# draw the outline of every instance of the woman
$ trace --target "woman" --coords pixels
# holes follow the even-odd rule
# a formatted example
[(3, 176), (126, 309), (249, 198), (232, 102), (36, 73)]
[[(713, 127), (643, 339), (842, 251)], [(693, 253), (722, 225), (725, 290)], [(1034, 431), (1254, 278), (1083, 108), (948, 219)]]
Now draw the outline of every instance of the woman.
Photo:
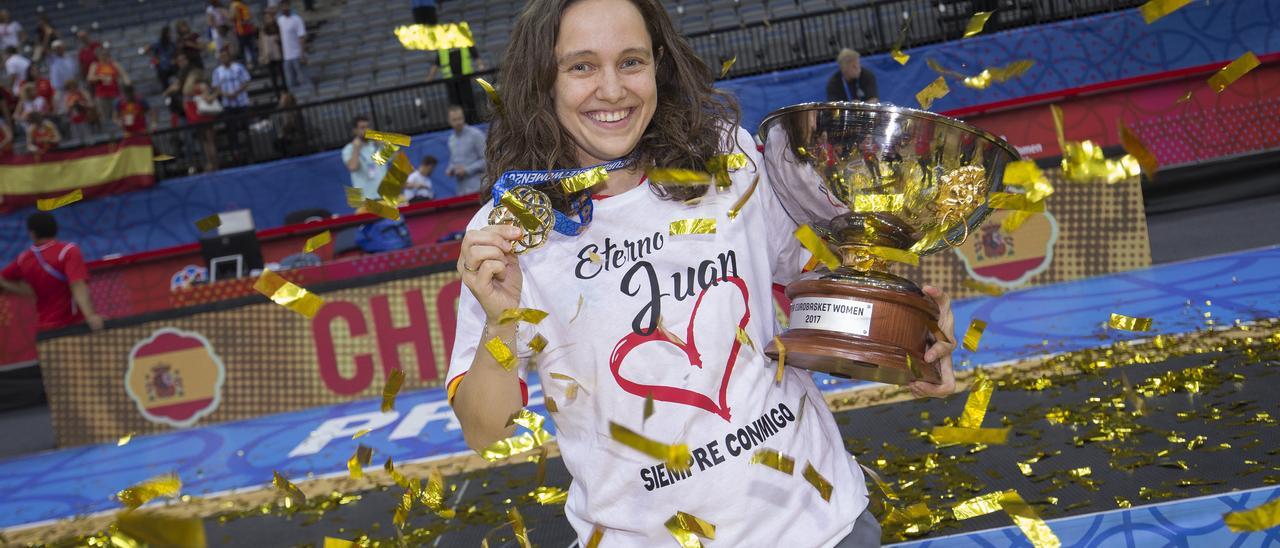
[(98, 114), (94, 104), (79, 87), (78, 82), (70, 79), (64, 86), (60, 110), (67, 118), (70, 130), (71, 140), (78, 145), (85, 145), (91, 140), (92, 134), (89, 126), (98, 124)]
[(45, 55), (50, 49), (52, 42), (56, 39), (58, 35), (56, 30), (49, 20), (47, 14), (42, 13), (38, 17), (35, 35), (36, 33), (32, 57), (33, 64), (39, 63), (44, 59)]
[(282, 66), (282, 49), (279, 27), (276, 19), (277, 11), (274, 6), (268, 6), (263, 13), (260, 27), (258, 48), (260, 58), (256, 61), (267, 67), (273, 92), (280, 96), (284, 84)]
[(200, 113), (198, 98), (202, 98), (205, 103), (216, 103), (217, 99), (210, 86), (205, 82), (203, 70), (194, 67), (190, 67), (184, 80), (182, 90), (185, 117), (189, 125), (199, 125), (194, 130), (204, 154), (204, 172), (211, 172), (217, 170), (217, 156), (213, 123), (217, 117)]
[(36, 114), (42, 116), (52, 112), (51, 105), (44, 97), (39, 95), (35, 84), (28, 82), (22, 85), (19, 96), (20, 100), (16, 112), (16, 119), (24, 124), (24, 130), (29, 136), (36, 123), (34, 119)]
[(168, 88), (171, 80), (177, 72), (176, 62), (177, 46), (172, 37), (170, 27), (166, 24), (161, 27), (157, 41), (148, 47), (148, 52), (151, 56), (151, 62), (156, 72), (157, 80), (160, 84), (161, 89)]
[(102, 47), (96, 51), (96, 61), (89, 66), (87, 80), (91, 87), (93, 96), (96, 103), (98, 112), (105, 117), (114, 111), (115, 101), (120, 95), (121, 85), (131, 83), (130, 78), (123, 68), (112, 59), (108, 48)]
[(179, 20), (175, 25), (175, 32), (178, 45), (179, 53), (186, 55), (190, 63), (196, 67), (200, 68), (204, 68), (202, 55), (203, 51), (199, 34), (193, 31), (185, 20)]
[[(490, 126), (486, 151), (488, 184), (518, 181), (500, 178), (504, 172), (588, 167), (626, 158), (608, 179), (585, 191), (567, 195), (556, 183), (539, 186), (572, 224), (575, 200), (593, 199), (593, 219), (575, 236), (551, 232), (543, 245), (517, 257), (512, 251), (523, 230), (511, 225), (488, 226), (491, 201), (470, 221), (457, 266), (467, 290), (460, 295), (456, 338), (446, 385), (469, 447), (480, 449), (514, 432), (508, 419), (527, 402), (522, 379), (534, 360), (539, 374), (565, 463), (573, 477), (565, 512), (583, 542), (599, 529), (603, 546), (664, 546), (673, 540), (664, 524), (680, 510), (714, 524), (717, 546), (878, 546), (880, 530), (868, 507), (861, 469), (846, 452), (832, 415), (807, 371), (788, 368), (781, 383), (774, 383), (775, 365), (759, 351), (775, 334), (772, 285), (797, 278), (807, 255), (791, 235), (795, 226), (778, 204), (750, 135), (737, 126), (740, 115), (734, 98), (712, 88), (713, 74), (677, 33), (659, 0), (531, 0), (513, 29), (499, 83), (503, 101)], [(645, 181), (644, 169), (656, 166), (703, 170), (708, 159), (727, 152), (747, 155), (747, 166), (731, 173), (732, 185), (724, 191), (696, 185), (667, 187)], [(690, 473), (669, 473), (656, 461), (614, 439), (612, 422), (661, 443), (687, 443), (694, 459)], [(762, 444), (796, 460), (794, 475), (752, 463), (740, 440), (764, 421), (774, 428)], [(943, 384), (914, 383), (910, 388), (919, 395), (942, 396), (954, 390), (949, 344), (938, 342), (925, 355), (941, 368)], [(669, 234), (673, 220), (716, 218), (715, 234)], [(499, 320), (506, 309), (537, 308), (550, 314), (537, 325)], [(801, 475), (808, 465), (835, 487), (826, 501)], [(936, 288), (925, 289), (941, 305), (944, 332), (953, 328), (948, 299)], [(493, 356), (505, 354), (502, 346), (520, 358), (508, 370)], [(739, 215), (730, 220), (724, 211), (751, 192)], [(534, 331), (545, 348), (531, 361)], [(655, 413), (645, 422), (643, 409), (651, 396)]]

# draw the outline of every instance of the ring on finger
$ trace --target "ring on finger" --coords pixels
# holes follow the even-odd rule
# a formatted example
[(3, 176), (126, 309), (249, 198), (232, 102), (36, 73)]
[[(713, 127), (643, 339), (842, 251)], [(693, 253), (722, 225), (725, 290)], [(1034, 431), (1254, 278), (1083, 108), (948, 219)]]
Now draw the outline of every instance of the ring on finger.
[(474, 269), (470, 268), (465, 261), (462, 264), (462, 266), (465, 271), (475, 273), (473, 272), (478, 272), (478, 267)]

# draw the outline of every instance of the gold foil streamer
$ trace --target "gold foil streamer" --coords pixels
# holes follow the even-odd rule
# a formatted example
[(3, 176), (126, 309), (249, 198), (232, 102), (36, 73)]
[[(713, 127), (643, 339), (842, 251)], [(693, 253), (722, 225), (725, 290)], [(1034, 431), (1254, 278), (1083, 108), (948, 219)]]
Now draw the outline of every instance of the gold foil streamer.
[(410, 485), (409, 480), (395, 468), (392, 457), (388, 457), (384, 464), (384, 469), (391, 478), (395, 484), (407, 489)]
[(716, 218), (694, 218), (692, 219), (683, 219), (670, 222), (669, 234), (673, 236), (679, 235), (702, 234), (716, 234)]
[(645, 170), (645, 174), (649, 181), (655, 184), (674, 185), (704, 185), (711, 184), (712, 180), (712, 176), (710, 173), (694, 170), (675, 168), (650, 168)]
[(268, 297), (274, 302), (308, 318), (313, 318), (323, 304), (323, 300), (301, 287), (288, 281), (269, 269), (264, 269), (254, 286), (255, 290)]
[(430, 51), (474, 47), (473, 34), (467, 22), (434, 25), (425, 25), (419, 24), (395, 27), (394, 32), (404, 48), (414, 50), (426, 50)]
[(831, 250), (825, 242), (808, 224), (799, 227), (794, 234), (797, 239), (816, 259), (826, 265), (828, 269), (834, 271), (841, 265), (841, 261)]
[(134, 432), (130, 432), (125, 435), (119, 438), (117, 442), (117, 446), (123, 446), (129, 443), (135, 434)]
[(532, 324), (538, 324), (550, 314), (542, 310), (529, 308), (510, 308), (501, 312), (498, 321), (499, 325), (520, 321)]
[(1003, 180), (1007, 184), (1017, 185), (1026, 188), (1031, 188), (1039, 184), (1047, 182), (1047, 178), (1042, 171), (1033, 160), (1020, 160), (1009, 163), (1006, 167)]
[(1033, 212), (1042, 212), (1045, 210), (1043, 201), (1032, 201), (1024, 194), (1001, 192), (991, 192), (988, 197), (989, 204), (993, 209), (1010, 210)]
[(1119, 129), (1120, 139), (1125, 151), (1136, 159), (1142, 170), (1150, 179), (1154, 179), (1159, 166), (1158, 162), (1154, 155), (1149, 151), (1139, 138), (1121, 121)]
[(756, 348), (753, 341), (748, 334), (740, 325), (737, 329), (736, 338), (738, 342), (749, 347), (754, 351)]
[(560, 488), (548, 486), (539, 486), (528, 495), (541, 505), (563, 504), (567, 501), (568, 492)]
[(811, 463), (807, 462), (803, 474), (804, 479), (814, 488), (825, 501), (829, 502), (833, 489), (833, 485), (814, 468)]
[(513, 507), (508, 510), (508, 516), (512, 526), (515, 537), (521, 548), (531, 548), (526, 527), (523, 518), (517, 508)]
[(757, 173), (751, 184), (727, 212), (728, 219), (735, 219), (747, 202), (753, 195), (758, 185), (760, 177), (759, 173)]
[(485, 348), (501, 367), (510, 372), (516, 366), (517, 360), (515, 355), (500, 337), (494, 337), (485, 343)]
[(598, 548), (603, 536), (604, 530), (597, 525), (593, 527), (592, 533), (586, 545), (586, 548)]
[(981, 33), (987, 21), (994, 12), (988, 11), (986, 12), (977, 12), (971, 17), (967, 24), (963, 38), (967, 38)]
[(37, 209), (41, 211), (49, 211), (83, 200), (83, 191), (79, 188), (68, 193), (53, 198), (37, 199)]
[(377, 216), (391, 220), (400, 220), (401, 216), (397, 206), (376, 200), (369, 200), (365, 199), (362, 206), (366, 211)]
[(311, 253), (322, 247), (331, 243), (332, 236), (330, 230), (326, 230), (310, 238), (304, 243), (304, 253)]
[(905, 201), (905, 196), (900, 193), (896, 194), (860, 194), (855, 196), (854, 205), (854, 211), (859, 213), (874, 212), (898, 212), (903, 209)]
[(1244, 54), (1221, 69), (1208, 80), (1209, 86), (1219, 93), (1223, 91), (1230, 85), (1244, 75), (1260, 65), (1260, 61), (1252, 51), (1249, 51)]
[(964, 520), (989, 514), (1003, 510), (999, 500), (1003, 492), (994, 492), (972, 498), (961, 502), (955, 505), (952, 510), (955, 520)]
[(748, 160), (746, 154), (742, 153), (732, 153), (713, 156), (706, 163), (706, 167), (718, 189), (722, 190), (731, 186), (732, 182), (729, 176), (729, 172), (739, 170), (746, 166)]
[(1139, 9), (1146, 23), (1150, 24), (1163, 17), (1168, 15), (1190, 3), (1192, 0), (1150, 0), (1143, 4)]
[(365, 429), (361, 429), (354, 434), (351, 439), (354, 440), (369, 434), (371, 430), (367, 428), (363, 428)]
[(731, 68), (736, 62), (736, 55), (728, 60), (722, 63), (722, 68), (720, 74), (721, 79), (725, 78), (728, 74)]
[(779, 336), (775, 336), (773, 341), (778, 352), (778, 356), (775, 377), (775, 383), (781, 384), (783, 378), (786, 356), (786, 348)]
[(916, 94), (915, 96), (922, 109), (928, 110), (934, 101), (945, 96), (949, 93), (950, 89), (946, 82), (944, 77), (940, 76)]
[(653, 415), (655, 411), (655, 403), (652, 394), (647, 394), (643, 404), (642, 423), (647, 421), (647, 419)]
[(387, 132), (383, 132), (370, 129), (366, 129), (364, 135), (364, 139), (392, 144), (398, 147), (407, 147), (411, 145), (411, 140), (410, 136), (402, 134)]
[(530, 340), (529, 345), (530, 349), (535, 353), (542, 353), (545, 349), (549, 341), (542, 335), (538, 333)]
[(893, 59), (901, 65), (905, 65), (909, 60), (911, 56), (905, 53), (899, 48), (895, 48), (890, 52)]
[(220, 214), (214, 214), (200, 219), (195, 222), (195, 225), (198, 230), (202, 232), (207, 232), (215, 229), (221, 226)]
[(760, 464), (789, 475), (793, 474), (795, 465), (794, 459), (780, 453), (774, 449), (762, 448), (755, 451), (752, 456), (750, 462), (752, 464)]
[(903, 24), (897, 38), (891, 48), (891, 57), (901, 65), (905, 66), (910, 59), (910, 55), (902, 52), (901, 48), (906, 38), (910, 25), (909, 15), (904, 12), (904, 19)]
[(1264, 531), (1280, 525), (1280, 499), (1275, 499), (1250, 509), (1223, 514), (1223, 520), (1230, 530), (1236, 533)]
[(350, 478), (355, 479), (363, 478), (363, 467), (368, 466), (372, 457), (373, 449), (367, 446), (360, 444), (347, 462), (347, 466)]
[(979, 376), (970, 388), (962, 414), (957, 423), (960, 428), (980, 428), (983, 422), (996, 384), (987, 376)]
[(1035, 66), (1035, 62), (1031, 60), (1017, 60), (1002, 66), (986, 68), (976, 75), (969, 75), (942, 67), (941, 64), (932, 59), (927, 59), (927, 65), (938, 74), (954, 78), (966, 87), (977, 90), (985, 90), (993, 83), (1002, 83), (1020, 76)]
[(405, 154), (401, 152), (396, 154), (379, 184), (378, 192), (382, 202), (390, 206), (397, 206), (405, 183), (413, 168)]
[(864, 250), (871, 255), (887, 260), (915, 266), (919, 266), (919, 256), (913, 252), (882, 246), (859, 246), (859, 249)]
[(363, 194), (360, 190), (353, 187), (345, 187), (346, 198), (348, 206), (354, 208), (361, 208), (364, 204), (364, 199)]
[(158, 154), (153, 157), (153, 162), (165, 162), (175, 160), (173, 159), (177, 159), (173, 156), (165, 154)]
[(495, 442), (480, 452), (481, 456), (491, 462), (530, 451), (545, 444), (552, 437), (542, 428), (546, 418), (527, 409), (520, 409), (509, 422), (525, 427), (528, 431)]
[(529, 232), (539, 232), (542, 228), (542, 223), (530, 210), (529, 206), (522, 201), (513, 192), (509, 191), (502, 195), (501, 202), (515, 217), (523, 229)]
[(867, 466), (860, 463), (859, 464), (866, 475), (872, 478), (887, 500), (899, 501), (899, 498), (890, 485), (882, 479), (880, 475), (874, 470)]
[(691, 463), (692, 457), (686, 444), (665, 444), (651, 440), (617, 423), (610, 422), (610, 436), (614, 441), (654, 458), (662, 460), (666, 464), (667, 468), (678, 472), (688, 470)]
[(402, 386), (405, 379), (405, 373), (400, 369), (395, 369), (389, 375), (383, 389), (381, 407), (381, 412), (386, 413), (394, 410), (395, 403), (395, 399)]
[(1176, 104), (1179, 104), (1187, 102), (1191, 100), (1194, 94), (1193, 90), (1189, 89), (1185, 94), (1175, 101)]
[(1117, 159), (1107, 159), (1102, 148), (1091, 141), (1086, 141), (1064, 143), (1062, 163), (1063, 174), (1069, 180), (1077, 182), (1089, 182), (1096, 179), (1102, 179), (1109, 183), (1116, 183), (1141, 174), (1141, 168), (1137, 160), (1131, 155), (1125, 155)]
[(1061, 149), (1064, 154), (1066, 153), (1065, 148), (1065, 134), (1064, 113), (1061, 107), (1055, 104), (1050, 105), (1051, 114), (1055, 125), (1055, 131), (1058, 142)]
[(606, 181), (608, 178), (608, 171), (603, 167), (598, 166), (589, 170), (567, 178), (561, 179), (560, 182), (561, 188), (567, 193), (574, 193), (588, 189)]
[(980, 340), (987, 325), (985, 321), (978, 319), (973, 319), (970, 323), (963, 339), (963, 347), (970, 352), (977, 352)]
[(437, 514), (440, 518), (449, 519), (454, 518), (457, 512), (445, 506), (445, 488), (443, 474), (436, 468), (431, 468), (428, 473), (428, 478), (427, 485), (417, 493), (423, 505), (427, 507)]
[(273, 486), (286, 496), (285, 507), (299, 507), (305, 504), (307, 499), (306, 496), (298, 487), (277, 471), (273, 471)]
[(174, 497), (180, 492), (182, 484), (178, 475), (170, 474), (149, 479), (117, 492), (117, 499), (125, 506), (131, 510), (136, 509), (151, 500), (158, 497)]
[(984, 293), (985, 294), (998, 297), (1004, 294), (1005, 289), (997, 285), (991, 283), (978, 281), (966, 278), (962, 283), (963, 287)]
[(1057, 548), (1061, 546), (1061, 542), (1043, 520), (1037, 514), (1031, 506), (1025, 502), (1015, 490), (1009, 490), (1002, 493), (999, 501), (1002, 508), (1027, 537), (1035, 548)]
[(682, 548), (699, 548), (703, 546), (698, 537), (714, 540), (715, 536), (715, 529), (714, 525), (688, 513), (678, 511), (665, 522), (665, 526)]
[(1152, 326), (1152, 318), (1132, 317), (1116, 313), (1111, 313), (1109, 320), (1109, 324), (1112, 328), (1129, 331), (1149, 331)]
[(476, 78), (475, 80), (482, 88), (495, 108), (501, 108), (502, 104), (501, 99), (497, 91), (492, 84), (482, 78)]
[(371, 160), (378, 165), (386, 165), (391, 158), (399, 151), (399, 146), (389, 143), (385, 143), (372, 155)]
[(331, 537), (325, 537), (324, 540), (323, 548), (351, 548), (355, 546), (354, 542), (348, 540)]
[(114, 525), (115, 535), (106, 545), (118, 548), (126, 548), (151, 546), (164, 547), (204, 548), (207, 544), (203, 520), (199, 518), (175, 518), (148, 512), (122, 512), (116, 516)]
[(936, 426), (931, 429), (929, 436), (934, 443), (941, 446), (960, 444), (1002, 445), (1006, 443), (1011, 427), (995, 428), (965, 428), (945, 426)]
[(558, 413), (559, 411), (558, 406), (555, 401), (551, 396), (544, 396), (544, 405), (549, 413)]

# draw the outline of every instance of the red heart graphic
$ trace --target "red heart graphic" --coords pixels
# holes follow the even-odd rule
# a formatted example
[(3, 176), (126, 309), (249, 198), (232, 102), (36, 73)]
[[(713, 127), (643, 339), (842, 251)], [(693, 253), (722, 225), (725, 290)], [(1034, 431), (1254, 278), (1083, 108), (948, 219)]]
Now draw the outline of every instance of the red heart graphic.
[[(707, 291), (719, 284), (712, 284), (702, 290), (691, 313), (686, 334), (686, 344), (671, 340), (657, 329), (647, 336), (632, 332), (620, 340), (613, 351), (610, 361), (611, 370), (616, 381), (623, 390), (643, 398), (651, 395), (654, 400), (693, 406), (703, 409), (730, 421), (730, 410), (726, 402), (728, 383), (731, 376), (742, 344), (735, 334), (718, 389), (718, 401), (698, 391), (678, 387), (637, 383), (623, 377), (620, 373), (620, 368), (628, 354), (638, 346), (651, 342), (662, 342), (676, 347), (687, 356), (690, 365), (702, 369), (701, 355), (697, 349), (694, 330), (696, 316)], [(737, 277), (725, 277), (717, 281), (734, 284), (743, 295), (744, 311), (737, 328), (745, 330), (750, 318), (748, 289), (744, 281)]]

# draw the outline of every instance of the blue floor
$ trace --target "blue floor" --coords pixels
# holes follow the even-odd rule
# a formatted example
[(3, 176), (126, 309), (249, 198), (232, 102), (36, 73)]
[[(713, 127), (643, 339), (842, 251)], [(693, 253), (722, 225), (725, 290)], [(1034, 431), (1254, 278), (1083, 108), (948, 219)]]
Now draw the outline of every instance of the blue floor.
[[(275, 469), (292, 477), (346, 475), (346, 462), (360, 442), (374, 449), (379, 463), (389, 455), (399, 462), (425, 461), (468, 451), (441, 388), (400, 394), (396, 412), (380, 413), (380, 400), (367, 400), (137, 438), (123, 446), (107, 444), (40, 453), (0, 461), (0, 529), (116, 509), (115, 492), (140, 481), (164, 473), (177, 473), (183, 481), (183, 492), (194, 496), (268, 485)], [(1205, 327), (1208, 319), (1218, 325), (1280, 316), (1280, 292), (1275, 291), (1280, 273), (1280, 247), (1271, 247), (1073, 282), (1027, 289), (999, 297), (972, 299), (956, 303), (957, 336), (961, 336), (972, 317), (988, 321), (979, 352), (957, 351), (957, 362), (966, 367), (989, 365), (1043, 354), (1103, 346), (1115, 340), (1190, 332)], [(1115, 518), (1111, 513), (1057, 520), (1050, 525), (1079, 528), (1079, 532), (1059, 533), (1066, 545), (1109, 544), (1115, 540), (1100, 531), (1142, 513), (1134, 508)], [(1154, 334), (1111, 331), (1104, 326), (1111, 312), (1155, 318)], [(1026, 545), (1016, 528), (976, 533), (962, 537), (972, 546)], [(545, 414), (538, 383), (530, 385), (530, 409)], [(823, 378), (824, 391), (846, 390), (857, 383)], [(1214, 504), (1230, 506), (1244, 494), (1233, 494)], [(1278, 542), (1272, 535), (1242, 545), (1249, 546)], [(373, 432), (353, 442), (351, 435), (367, 427)], [(1191, 524), (1177, 526), (1192, 532), (1208, 526)], [(1171, 508), (1196, 501), (1174, 501), (1159, 506)], [(1254, 497), (1276, 498), (1275, 489)]]

